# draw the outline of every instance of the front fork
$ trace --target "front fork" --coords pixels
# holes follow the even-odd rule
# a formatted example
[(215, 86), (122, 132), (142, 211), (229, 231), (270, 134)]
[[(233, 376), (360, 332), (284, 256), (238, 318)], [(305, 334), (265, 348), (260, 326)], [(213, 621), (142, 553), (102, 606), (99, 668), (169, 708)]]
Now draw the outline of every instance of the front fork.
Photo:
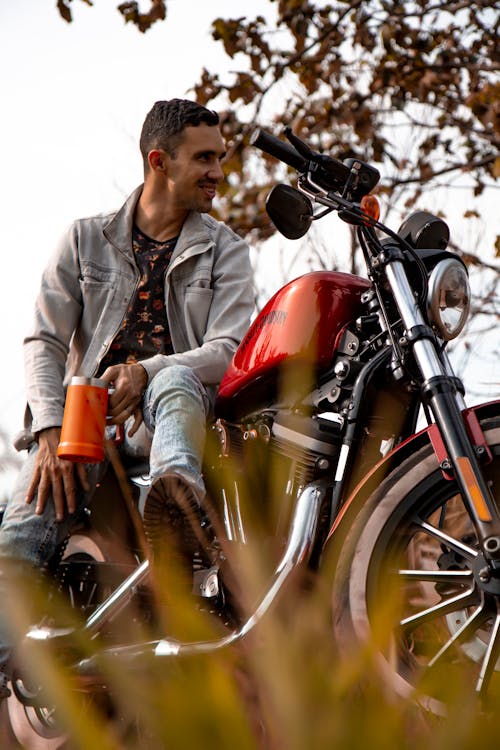
[[(456, 379), (447, 358), (441, 359), (436, 350), (436, 339), (423, 317), (408, 281), (403, 263), (395, 258), (387, 263), (385, 271), (405, 328), (405, 335), (423, 378), (422, 395), (434, 419), (440, 437), (446, 449), (448, 470), (456, 478), (466, 507), (475, 526), (481, 548), (485, 558), (492, 567), (500, 572), (500, 515), (492, 494), (483, 476), (474, 445), (465, 424), (462, 412), (465, 405), (455, 386)], [(482, 446), (479, 438), (479, 448), (484, 451), (484, 437)]]

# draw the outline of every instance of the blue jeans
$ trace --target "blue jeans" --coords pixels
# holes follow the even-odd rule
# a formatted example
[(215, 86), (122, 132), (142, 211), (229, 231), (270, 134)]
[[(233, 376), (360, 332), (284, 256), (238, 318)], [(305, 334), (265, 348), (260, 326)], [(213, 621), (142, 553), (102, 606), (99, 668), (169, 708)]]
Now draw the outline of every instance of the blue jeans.
[[(175, 365), (159, 372), (151, 381), (144, 394), (143, 405), (144, 425), (140, 437), (124, 442), (123, 451), (135, 455), (149, 456), (151, 480), (169, 473), (174, 473), (184, 478), (201, 497), (205, 491), (202, 473), (202, 461), (205, 439), (206, 421), (209, 409), (209, 400), (204, 387), (190, 368)], [(67, 515), (61, 523), (55, 520), (53, 504), (48, 502), (41, 517), (35, 514), (36, 499), (28, 506), (25, 501), (35, 462), (38, 446), (35, 442), (31, 448), (6, 509), (0, 532), (0, 699), (4, 693), (9, 677), (9, 661), (13, 646), (23, 634), (9, 615), (9, 598), (12, 594), (12, 587), (7, 584), (13, 568), (25, 569), (31, 566), (38, 569), (46, 564), (54, 554), (58, 544), (62, 542), (71, 529), (79, 510), (90, 501), (93, 492), (78, 491), (78, 506), (75, 515)], [(88, 477), (92, 488), (101, 480), (108, 466), (104, 463), (88, 466)]]

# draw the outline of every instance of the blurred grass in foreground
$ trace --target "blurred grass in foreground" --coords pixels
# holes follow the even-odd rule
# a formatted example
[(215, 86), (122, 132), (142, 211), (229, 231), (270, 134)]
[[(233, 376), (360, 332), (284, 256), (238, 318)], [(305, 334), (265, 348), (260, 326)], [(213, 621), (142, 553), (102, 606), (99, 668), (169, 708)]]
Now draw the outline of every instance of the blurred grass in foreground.
[[(258, 628), (242, 642), (212, 654), (179, 658), (163, 657), (135, 669), (119, 659), (102, 667), (112, 693), (115, 715), (110, 717), (106, 697), (91, 700), (71, 688), (74, 683), (56, 655), (44, 650), (30, 654), (26, 665), (32, 678), (40, 678), (57, 708), (58, 722), (69, 735), (64, 750), (184, 750), (188, 748), (204, 750), (345, 750), (401, 748), (420, 748), (428, 750), (476, 750), (478, 742), (490, 744), (500, 736), (498, 726), (479, 715), (467, 686), (448, 682), (446, 672), (440, 672), (441, 690), (447, 696), (451, 707), (447, 719), (437, 719), (420, 712), (414, 702), (397, 699), (382, 685), (376, 667), (377, 643), (353, 651), (347, 660), (336, 652), (331, 625), (331, 584), (326, 569), (311, 588), (293, 580)], [(24, 630), (35, 620), (37, 610), (43, 609), (44, 591), (18, 579), (8, 600), (14, 627)], [(201, 624), (185, 623), (192, 636), (200, 626), (202, 637), (220, 636), (220, 624), (215, 627), (205, 618)], [(256, 562), (261, 559), (256, 545), (245, 558), (246, 569), (256, 560), (255, 569), (247, 572), (250, 581), (264, 580)], [(91, 642), (80, 642), (80, 653), (90, 655), (96, 646)], [(382, 611), (376, 638), (388, 632)], [(18, 746), (3, 739), (2, 750), (12, 750)], [(193, 611), (188, 604), (179, 612)], [(151, 635), (144, 630), (141, 635), (146, 639)], [(59, 616), (67, 622), (67, 611)]]

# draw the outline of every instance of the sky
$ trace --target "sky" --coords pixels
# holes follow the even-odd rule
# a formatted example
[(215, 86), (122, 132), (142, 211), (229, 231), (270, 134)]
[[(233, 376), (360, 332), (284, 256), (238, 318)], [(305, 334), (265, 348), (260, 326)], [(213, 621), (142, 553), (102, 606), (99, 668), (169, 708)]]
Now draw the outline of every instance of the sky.
[[(24, 382), (21, 341), (31, 325), (33, 305), (41, 273), (63, 230), (73, 219), (119, 206), (127, 194), (142, 181), (142, 167), (137, 144), (144, 116), (156, 99), (189, 96), (189, 89), (198, 79), (204, 65), (213, 71), (229, 66), (221, 46), (211, 40), (210, 25), (215, 16), (232, 17), (269, 11), (268, 0), (212, 0), (168, 0), (167, 20), (154, 25), (145, 35), (124, 21), (116, 9), (119, 0), (94, 0), (93, 8), (78, 0), (71, 2), (74, 21), (68, 25), (56, 10), (56, 0), (3, 0), (0, 7), (0, 100), (3, 112), (0, 121), (0, 206), (2, 261), (0, 280), (0, 314), (3, 352), (0, 380), (0, 425), (11, 436), (21, 427), (24, 408)], [(272, 275), (277, 262), (271, 261), (265, 270), (266, 286), (272, 292), (284, 282)], [(345, 231), (336, 224), (336, 240)], [(142, 8), (149, 8), (149, 1), (143, 0)], [(485, 372), (486, 381), (492, 379), (490, 372)]]
[[(0, 206), (2, 261), (0, 280), (0, 319), (2, 323), (3, 363), (0, 378), (0, 424), (11, 436), (21, 427), (24, 408), (24, 387), (22, 339), (31, 325), (33, 305), (41, 273), (60, 235), (73, 219), (119, 206), (130, 191), (142, 181), (142, 165), (137, 144), (144, 116), (156, 100), (188, 96), (190, 87), (198, 80), (203, 66), (225, 65), (225, 56), (210, 36), (210, 22), (218, 15), (232, 17), (238, 3), (228, 0), (207, 3), (199, 0), (168, 0), (167, 20), (156, 24), (144, 35), (131, 24), (126, 24), (116, 9), (119, 0), (95, 0), (93, 8), (78, 0), (72, 1), (73, 23), (68, 24), (59, 16), (55, 0), (17, 0), (0, 4), (0, 100), (3, 112), (0, 121)], [(252, 14), (267, 3), (252, 0)]]

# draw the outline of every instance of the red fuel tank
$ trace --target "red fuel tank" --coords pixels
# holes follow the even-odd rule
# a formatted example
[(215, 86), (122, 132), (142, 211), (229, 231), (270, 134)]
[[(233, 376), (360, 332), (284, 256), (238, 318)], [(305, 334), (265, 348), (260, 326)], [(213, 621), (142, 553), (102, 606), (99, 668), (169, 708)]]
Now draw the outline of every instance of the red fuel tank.
[(304, 275), (288, 283), (273, 296), (253, 322), (237, 350), (220, 385), (215, 408), (217, 416), (234, 419), (271, 404), (277, 397), (285, 368), (297, 371), (308, 368), (314, 375), (328, 368), (332, 361), (340, 332), (345, 325), (361, 313), (360, 296), (371, 286), (365, 278), (338, 272), (319, 271)]

